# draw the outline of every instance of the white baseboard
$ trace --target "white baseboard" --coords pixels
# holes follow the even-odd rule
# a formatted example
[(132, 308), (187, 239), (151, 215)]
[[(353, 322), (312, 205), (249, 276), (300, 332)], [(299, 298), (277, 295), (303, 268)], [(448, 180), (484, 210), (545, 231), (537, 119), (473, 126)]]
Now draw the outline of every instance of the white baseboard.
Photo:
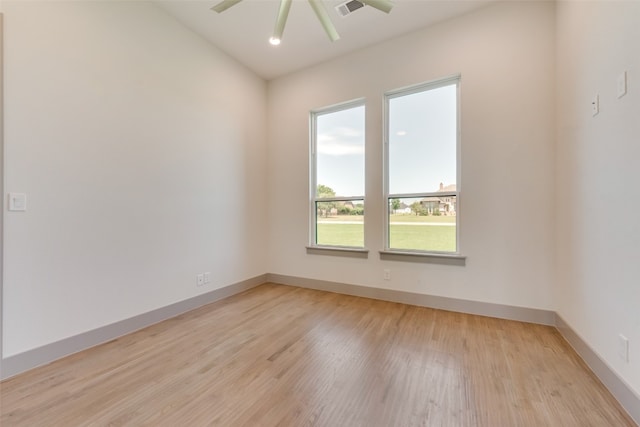
[(240, 282), (143, 314), (72, 337), (3, 359), (0, 379), (5, 379), (63, 357), (89, 348), (181, 314), (207, 304), (236, 294), (268, 282), (395, 302), (465, 313), (553, 326), (557, 329), (635, 421), (640, 425), (640, 398), (556, 312), (545, 310), (458, 299), (334, 282), (269, 273)]
[(594, 350), (572, 329), (560, 315), (556, 314), (556, 327), (561, 334), (565, 339), (573, 348), (616, 399), (636, 423), (640, 425), (640, 397), (630, 387), (625, 381), (620, 378), (606, 362), (602, 360)]
[(49, 344), (21, 353), (3, 359), (0, 379), (5, 379), (39, 366), (47, 364), (68, 355), (76, 353), (106, 342), (184, 313), (199, 307), (239, 293), (267, 282), (267, 275), (264, 274), (233, 284), (136, 316)]
[(267, 277), (270, 282), (287, 285), (351, 295), (426, 307), (491, 317), (555, 326), (555, 312), (551, 311), (467, 300), (407, 292), (395, 290), (377, 288), (304, 278), (275, 274), (268, 274)]
[(580, 356), (636, 423), (640, 425), (640, 398), (595, 352), (556, 312), (550, 311), (465, 300), (377, 288), (275, 274), (268, 274), (267, 277), (270, 282), (287, 285), (357, 296), (465, 313), (546, 325), (555, 327)]

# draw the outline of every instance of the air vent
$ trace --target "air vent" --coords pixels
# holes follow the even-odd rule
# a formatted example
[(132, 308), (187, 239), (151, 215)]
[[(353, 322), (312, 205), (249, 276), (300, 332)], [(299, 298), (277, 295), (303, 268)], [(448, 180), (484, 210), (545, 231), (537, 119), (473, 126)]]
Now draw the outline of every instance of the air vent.
[(344, 18), (360, 8), (364, 7), (364, 4), (359, 1), (355, 0), (351, 0), (344, 3), (337, 5), (335, 8), (340, 16)]

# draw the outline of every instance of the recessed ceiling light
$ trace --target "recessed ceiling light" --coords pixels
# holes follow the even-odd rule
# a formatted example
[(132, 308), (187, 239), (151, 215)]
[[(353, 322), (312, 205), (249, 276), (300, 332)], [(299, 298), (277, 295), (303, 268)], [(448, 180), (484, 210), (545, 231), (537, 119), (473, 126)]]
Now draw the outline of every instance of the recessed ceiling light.
[(280, 44), (281, 42), (282, 41), (278, 38), (276, 37), (272, 37), (269, 39), (269, 43), (272, 45), (276, 46)]

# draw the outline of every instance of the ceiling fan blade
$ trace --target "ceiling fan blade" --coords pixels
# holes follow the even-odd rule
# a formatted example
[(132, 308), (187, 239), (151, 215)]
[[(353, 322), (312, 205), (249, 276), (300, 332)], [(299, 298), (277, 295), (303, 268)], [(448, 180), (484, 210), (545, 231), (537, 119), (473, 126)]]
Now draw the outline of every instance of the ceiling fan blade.
[(388, 13), (390, 12), (394, 5), (393, 1), (387, 0), (358, 0), (358, 1), (381, 11)]
[(223, 0), (223, 1), (212, 7), (211, 10), (218, 12), (216, 13), (220, 13), (235, 5), (241, 1), (243, 0)]
[(318, 19), (322, 25), (326, 33), (332, 42), (337, 41), (340, 37), (327, 12), (324, 6), (320, 0), (308, 0)]
[(277, 40), (278, 42), (281, 40), (284, 30), (289, 12), (293, 0), (281, 0), (281, 1), (276, 21), (276, 23), (273, 35), (272, 40)]

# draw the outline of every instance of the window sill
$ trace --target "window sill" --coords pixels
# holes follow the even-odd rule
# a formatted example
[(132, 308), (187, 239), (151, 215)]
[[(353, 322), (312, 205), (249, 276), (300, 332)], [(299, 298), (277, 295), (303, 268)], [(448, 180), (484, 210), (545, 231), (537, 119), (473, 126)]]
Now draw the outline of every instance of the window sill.
[(307, 246), (306, 248), (307, 254), (316, 255), (321, 255), (338, 256), (356, 258), (368, 258), (369, 249), (363, 248), (355, 248), (332, 246)]
[(434, 253), (420, 252), (389, 250), (379, 251), (380, 255), (380, 259), (384, 260), (397, 261), (413, 262), (430, 263), (448, 265), (452, 265), (465, 266), (466, 262), (466, 256), (458, 254)]

